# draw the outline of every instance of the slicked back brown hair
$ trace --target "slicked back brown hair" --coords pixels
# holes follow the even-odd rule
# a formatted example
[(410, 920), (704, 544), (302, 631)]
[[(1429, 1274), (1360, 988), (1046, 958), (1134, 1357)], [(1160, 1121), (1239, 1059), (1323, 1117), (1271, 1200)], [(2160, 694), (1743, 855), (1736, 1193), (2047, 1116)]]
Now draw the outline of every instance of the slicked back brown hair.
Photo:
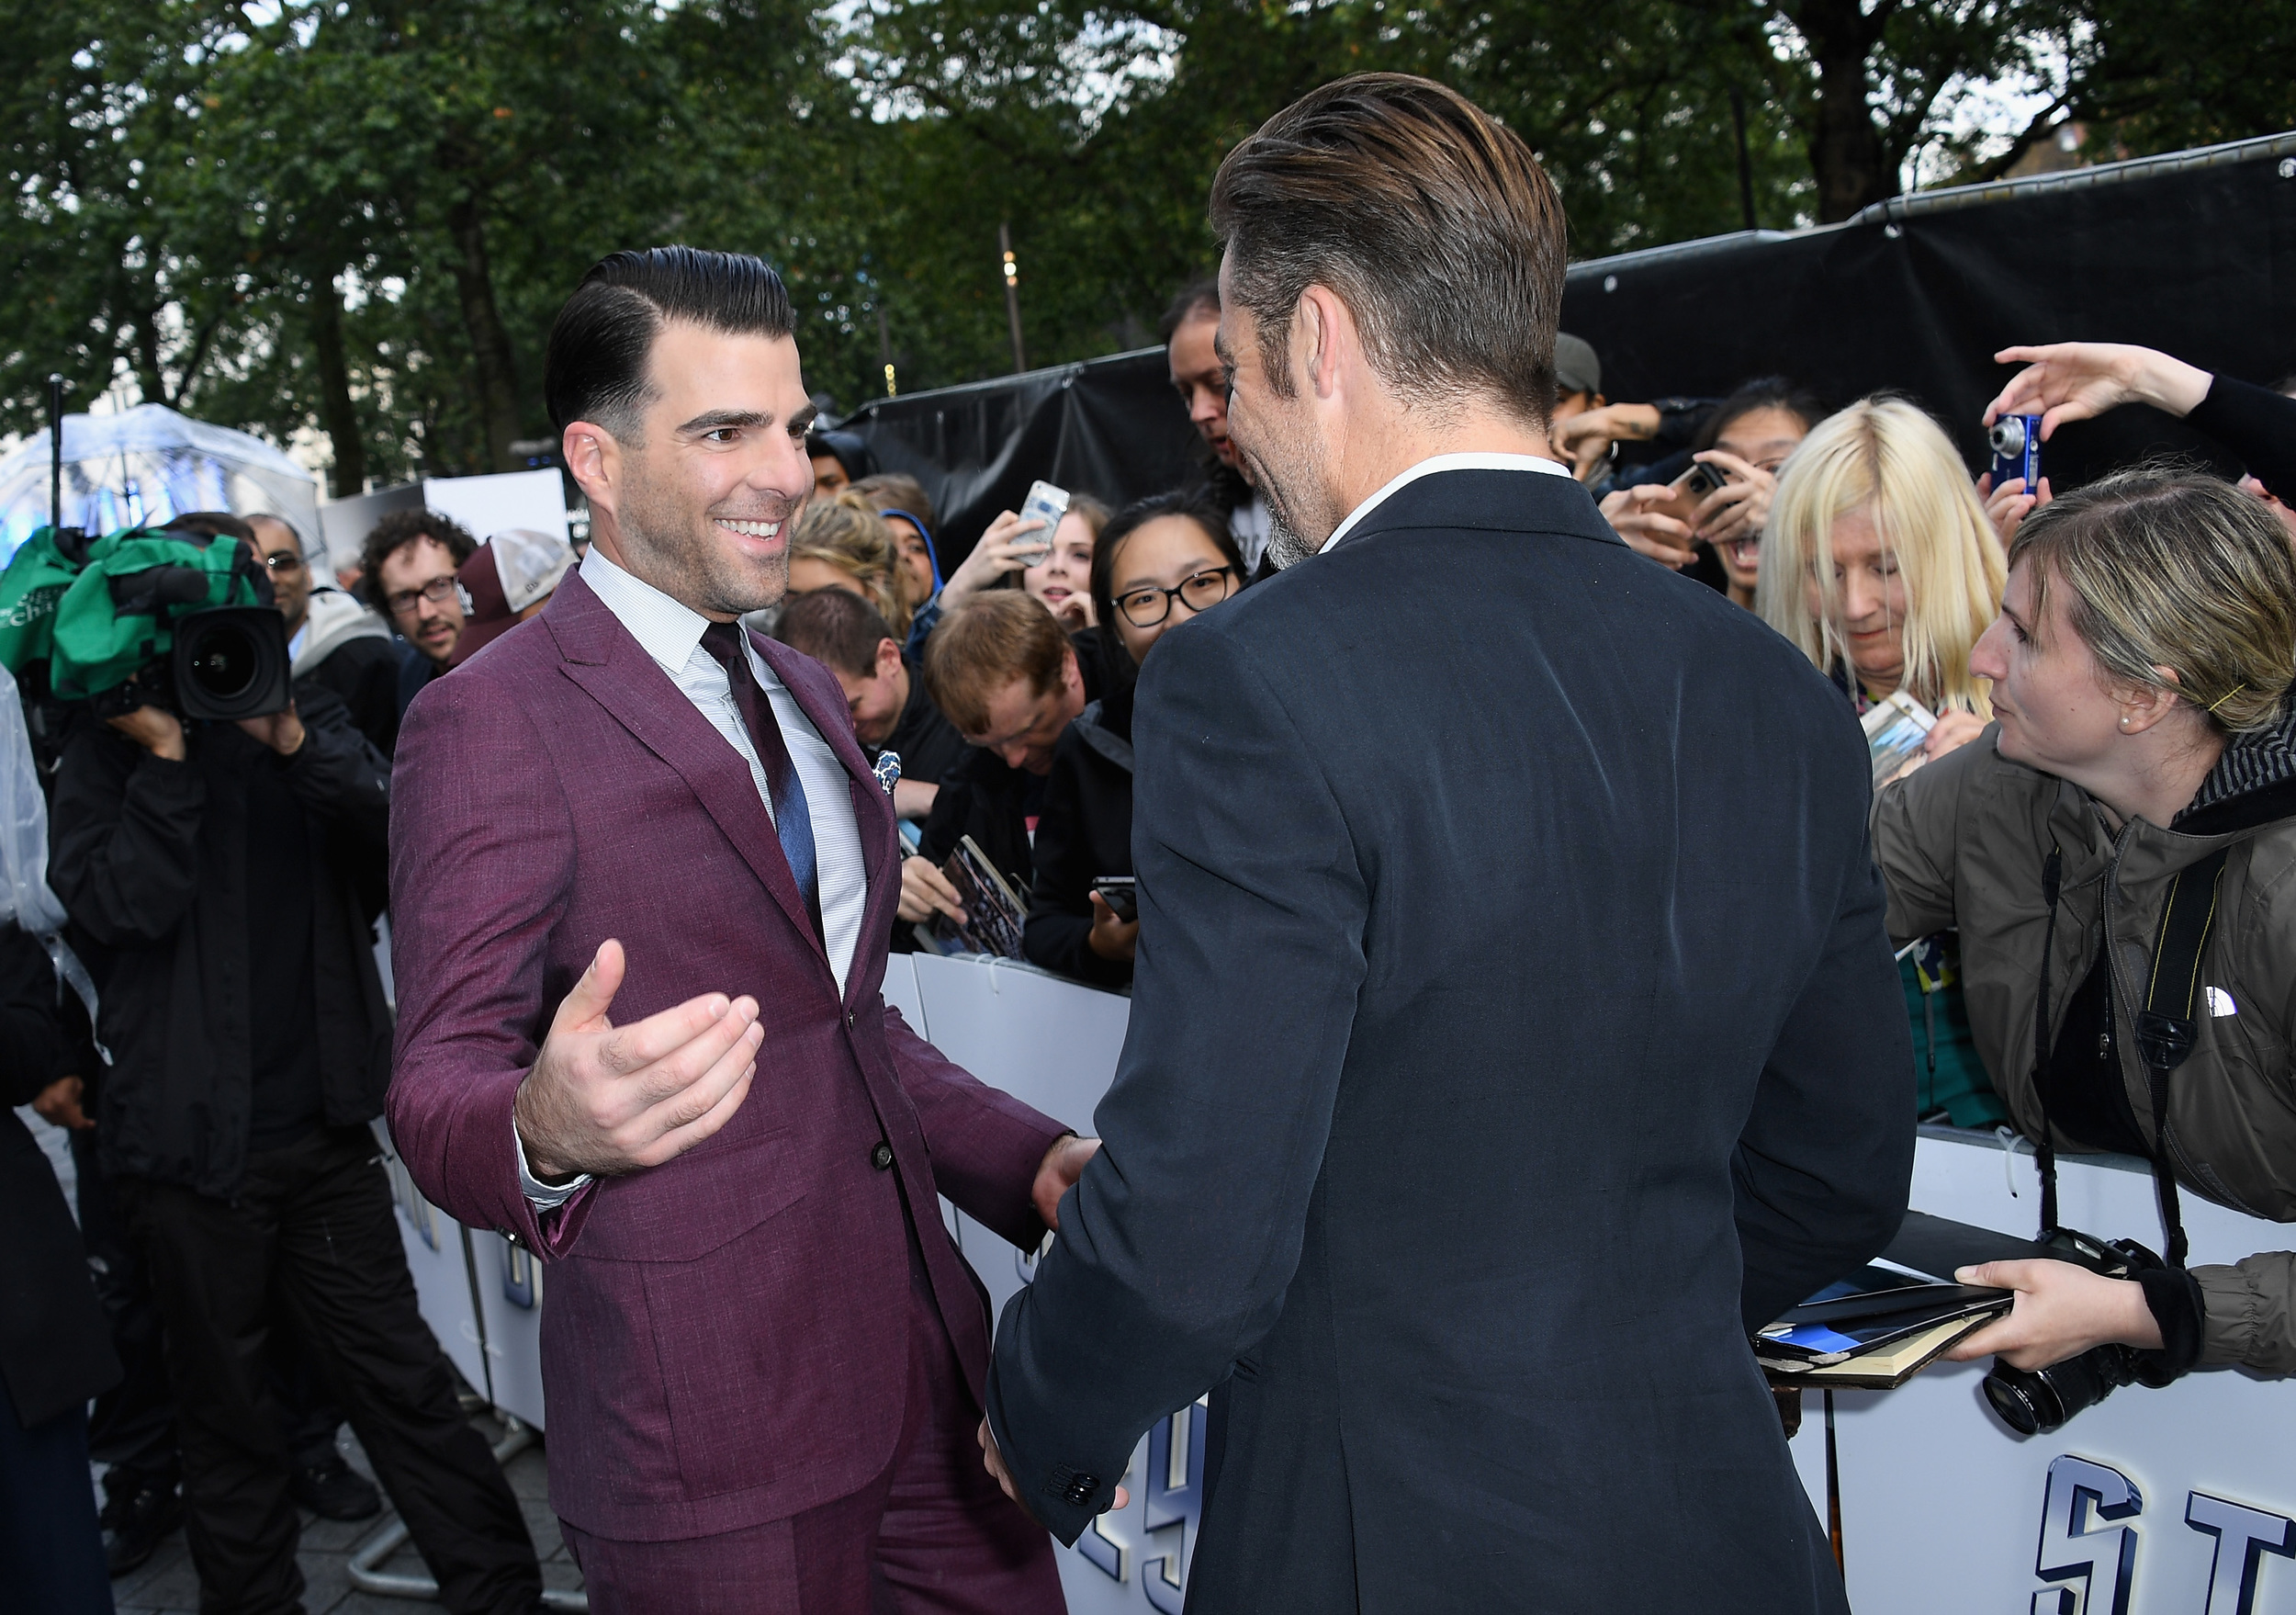
[(1522, 140), (1458, 93), (1432, 81), (1401, 73), (1361, 73), (1318, 88), (1282, 111), (1229, 152), (1213, 181), (1210, 219), (1223, 248), (1231, 295), (1254, 314), (1271, 389), (1289, 396), (1289, 334), (1293, 311), (1309, 285), (1325, 285), (1350, 309), (1375, 369), (1400, 391), (1431, 401), (1481, 393), (1528, 423), (1544, 424), (1555, 401), (1554, 348), (1567, 255), (1566, 221), (1556, 189)]

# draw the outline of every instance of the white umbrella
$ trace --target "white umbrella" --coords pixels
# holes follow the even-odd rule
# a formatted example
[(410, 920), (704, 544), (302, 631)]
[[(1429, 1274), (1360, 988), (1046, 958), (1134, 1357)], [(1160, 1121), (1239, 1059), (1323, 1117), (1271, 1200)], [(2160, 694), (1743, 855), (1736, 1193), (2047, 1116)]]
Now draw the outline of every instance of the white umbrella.
[[(164, 522), (175, 514), (199, 510), (279, 514), (297, 528), (312, 560), (323, 562), (318, 518), (319, 491), (314, 477), (279, 450), (245, 433), (195, 421), (158, 404), (148, 403), (113, 415), (68, 414), (63, 421), (62, 523), (97, 535)], [(35, 530), (51, 523), (51, 435), (41, 430), (0, 463), (0, 562)]]

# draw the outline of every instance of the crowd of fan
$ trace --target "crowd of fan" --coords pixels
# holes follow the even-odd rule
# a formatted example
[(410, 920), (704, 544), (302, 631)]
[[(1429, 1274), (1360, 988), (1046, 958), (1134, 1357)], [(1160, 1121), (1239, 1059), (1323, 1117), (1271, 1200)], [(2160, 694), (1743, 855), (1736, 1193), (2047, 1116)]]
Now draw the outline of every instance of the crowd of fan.
[[(197, 1183), (237, 1181), (249, 1153), (304, 1150), (295, 1169), (238, 1192), (310, 1197), (363, 1164), (388, 1070), (389, 1016), (367, 927), (381, 915), (388, 769), (401, 716), (417, 692), (542, 608), (578, 555), (562, 538), (513, 529), (479, 543), (449, 518), (421, 509), (388, 516), (327, 588), (281, 518), (196, 518), (245, 543), (267, 565), (290, 637), (296, 708), (232, 727), (86, 723), (55, 748), (51, 883), (105, 975), (113, 1069), (138, 1075), (98, 1099), (86, 1025), (52, 1033), (35, 1086), (12, 1095), (71, 1131), (85, 1235), (127, 1377), (98, 1404), (92, 1436), (106, 1473), (111, 1570), (131, 1569), (180, 1518), (178, 1447), (208, 1445), (207, 1474), (234, 1478), (234, 1590), (292, 1596), (293, 1505), (351, 1519), (380, 1507), (334, 1444), (347, 1414), (442, 1580), (475, 1608), (489, 1588), (538, 1586), (518, 1513), (484, 1449), (447, 1439), (461, 1423), (436, 1345), (367, 1325), (265, 1318), (264, 1262), (317, 1263), (309, 1250), (249, 1253), (201, 1234)], [(1999, 984), (2033, 968), (2034, 932), (1993, 914), (1953, 872), (2050, 804), (1984, 805), (1917, 772), (1984, 738), (2011, 656), (2050, 609), (2109, 667), (2182, 694), (2215, 738), (2210, 768), (2159, 819), (2268, 835), (2296, 812), (2225, 814), (2296, 779), (2288, 687), (2296, 667), (2296, 401), (2142, 349), (2071, 344), (2002, 355), (2019, 368), (1991, 412), (2076, 420), (2136, 400), (2178, 413), (2251, 469), (2238, 493), (2194, 474), (2144, 469), (2074, 494), (1970, 477), (1944, 428), (1914, 401), (1878, 394), (1832, 409), (1790, 379), (1756, 378), (1727, 397), (1610, 402), (1589, 344), (1563, 336), (1550, 442), (1633, 549), (1760, 614), (1840, 687), (1845, 716), (1905, 694), (1937, 717), (1923, 754), (1878, 793), (1874, 846), (1893, 899), (1923, 1119), (1991, 1128), (2020, 1113), (2002, 1071), (2031, 1041), (2030, 1003)], [(907, 843), (895, 946), (929, 945), (934, 920), (968, 918), (951, 862), (966, 841), (1024, 901), (1027, 958), (1096, 988), (1127, 988), (1141, 925), (1105, 888), (1131, 875), (1133, 694), (1158, 640), (1268, 578), (1270, 514), (1228, 436), (1214, 286), (1185, 291), (1165, 325), (1172, 378), (1203, 441), (1195, 483), (1115, 510), (1080, 491), (1052, 532), (1007, 511), (945, 571), (929, 491), (907, 474), (871, 474), (867, 446), (843, 432), (814, 435), (816, 492), (791, 538), (789, 599), (759, 626), (835, 672), (865, 751), (899, 757), (894, 803)], [(161, 1320), (216, 1362), (261, 1338), (276, 1417), (161, 1366)], [(2085, 1143), (2144, 1153), (2141, 1128), (2065, 1089), (2055, 1113)], [(355, 1334), (373, 1372), (318, 1373), (301, 1334), (318, 1327)], [(2073, 597), (2052, 607), (2010, 587), (2012, 561), (2038, 545)], [(28, 943), (6, 957), (10, 1015), (49, 993), (46, 958)], [(2111, 1038), (2110, 996), (2091, 978), (2066, 1014), (2081, 1038)], [(2115, 560), (2133, 509), (2170, 536)], [(2285, 1372), (2296, 1341), (2273, 1338), (2235, 1353)], [(388, 1203), (344, 1210), (371, 1237), (394, 1238)], [(2296, 1138), (2274, 1135), (2247, 1153), (2284, 1165)], [(2214, 1291), (2195, 1300), (2216, 1334), (2234, 1330)], [(195, 917), (240, 913), (237, 934), (204, 932)], [(1686, 493), (1682, 475), (1705, 465), (1714, 485)]]

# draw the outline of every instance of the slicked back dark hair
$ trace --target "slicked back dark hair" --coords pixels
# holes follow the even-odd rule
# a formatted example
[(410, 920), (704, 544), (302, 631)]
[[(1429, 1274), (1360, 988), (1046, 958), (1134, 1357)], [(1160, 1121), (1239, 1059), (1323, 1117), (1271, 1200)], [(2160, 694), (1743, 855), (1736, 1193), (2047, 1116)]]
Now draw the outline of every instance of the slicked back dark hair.
[(1522, 140), (1456, 92), (1424, 77), (1365, 73), (1312, 90), (1230, 151), (1212, 184), (1210, 221), (1224, 250), (1230, 294), (1255, 316), (1270, 389), (1288, 397), (1289, 323), (1308, 286), (1326, 285), (1350, 310), (1375, 370), (1414, 402), (1485, 396), (1526, 423), (1544, 424), (1554, 404), (1554, 346), (1566, 264), (1567, 225), (1556, 189)]
[(793, 315), (785, 286), (773, 269), (755, 256), (681, 246), (614, 252), (593, 266), (557, 316), (548, 342), (545, 380), (546, 404), (558, 432), (578, 420), (593, 420), (625, 441), (635, 441), (643, 410), (653, 397), (647, 375), (649, 354), (663, 323), (676, 319), (724, 333), (782, 337), (793, 333)]

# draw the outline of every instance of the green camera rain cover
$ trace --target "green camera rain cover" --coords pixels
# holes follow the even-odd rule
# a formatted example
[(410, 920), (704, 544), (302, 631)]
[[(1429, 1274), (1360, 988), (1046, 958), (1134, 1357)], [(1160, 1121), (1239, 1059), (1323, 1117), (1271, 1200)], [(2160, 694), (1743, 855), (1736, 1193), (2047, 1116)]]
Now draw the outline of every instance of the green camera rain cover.
[[(90, 547), (88, 564), (65, 591), (52, 616), (51, 683), (58, 696), (75, 698), (95, 695), (121, 683), (141, 668), (171, 653), (173, 618), (181, 614), (215, 606), (261, 604), (242, 560), (245, 549), (234, 537), (219, 536), (204, 546), (184, 538), (137, 530), (107, 536)], [(149, 613), (117, 610), (112, 581), (160, 567), (192, 569), (207, 575), (204, 599), (168, 604)]]
[(35, 530), (17, 549), (0, 577), (0, 664), (20, 676), (28, 665), (50, 659), (57, 604), (82, 568), (57, 549), (53, 529), (45, 527)]

